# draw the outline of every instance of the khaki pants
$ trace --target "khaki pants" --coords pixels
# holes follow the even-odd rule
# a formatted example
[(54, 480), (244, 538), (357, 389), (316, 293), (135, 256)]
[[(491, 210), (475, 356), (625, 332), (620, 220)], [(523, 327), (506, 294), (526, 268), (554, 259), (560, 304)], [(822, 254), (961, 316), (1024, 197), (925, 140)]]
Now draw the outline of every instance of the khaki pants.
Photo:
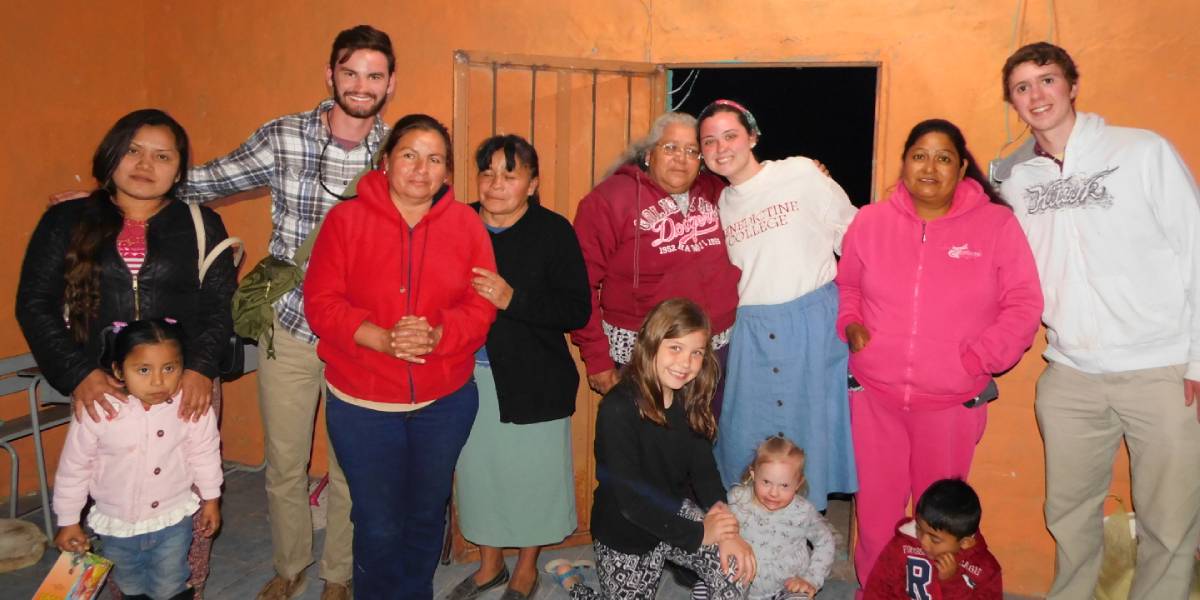
[[(260, 340), (258, 348), (259, 369), (258, 374), (259, 397), (265, 435), (266, 485), (273, 551), (273, 564), (278, 574), (289, 580), (313, 562), (312, 543), (312, 522), (308, 498), (308, 465), (312, 447), (315, 417), (319, 403), (324, 396), (323, 363), (317, 358), (316, 347), (294, 337), (276, 320), (274, 324), (275, 359), (267, 358), (266, 344)], [(351, 505), (347, 483), (330, 444), (329, 449), (329, 473), (327, 525), (324, 549), (320, 563), (320, 577), (334, 583), (350, 582), (352, 576), (352, 527), (349, 516)]]
[(1103, 503), (1110, 488), (1113, 458), (1123, 435), (1130, 452), (1133, 502), (1136, 511), (1138, 543), (1137, 569), (1129, 598), (1136, 600), (1185, 600), (1193, 577), (1194, 551), (1200, 535), (1200, 428), (1195, 407), (1184, 407), (1183, 365), (1098, 375), (1089, 374), (1052, 362), (1037, 382), (1036, 414), (1045, 444), (1047, 483), (1045, 513), (1048, 527), (1056, 542), (1056, 576), (1048, 598), (1075, 600), (1092, 599), (1101, 564), (1103, 545), (1102, 520)]

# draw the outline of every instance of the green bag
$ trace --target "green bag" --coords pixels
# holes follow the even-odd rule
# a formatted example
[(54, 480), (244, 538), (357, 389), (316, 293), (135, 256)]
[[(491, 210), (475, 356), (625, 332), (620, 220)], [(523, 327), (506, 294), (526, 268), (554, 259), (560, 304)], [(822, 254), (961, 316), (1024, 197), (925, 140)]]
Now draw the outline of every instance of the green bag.
[[(324, 221), (322, 217), (297, 250), (292, 263), (269, 255), (263, 259), (241, 280), (232, 300), (234, 330), (238, 335), (262, 342), (265, 337), (268, 358), (275, 358), (273, 343), (275, 312), (273, 306), (279, 298), (302, 283), (305, 272), (301, 266), (307, 262), (318, 233)], [(357, 186), (362, 177), (381, 161), (382, 147), (372, 154), (371, 161), (347, 184), (339, 198), (344, 200), (357, 196)]]
[(305, 272), (301, 266), (307, 262), (323, 220), (316, 225), (295, 253), (295, 263), (280, 259), (270, 254), (257, 263), (240, 282), (232, 298), (232, 307), (234, 331), (241, 336), (267, 343), (267, 358), (275, 358), (273, 343), (275, 312), (274, 303), (287, 292), (301, 285)]

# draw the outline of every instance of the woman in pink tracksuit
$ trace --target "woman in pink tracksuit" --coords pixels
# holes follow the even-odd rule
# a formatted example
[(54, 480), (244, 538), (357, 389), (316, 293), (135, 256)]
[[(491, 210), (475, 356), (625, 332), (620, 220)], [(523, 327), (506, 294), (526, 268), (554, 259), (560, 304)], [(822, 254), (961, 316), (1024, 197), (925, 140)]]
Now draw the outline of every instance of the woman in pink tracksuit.
[(1013, 366), (1034, 339), (1042, 309), (1042, 298), (1034, 258), (1015, 216), (982, 175), (958, 128), (945, 120), (927, 120), (916, 125), (906, 140), (900, 180), (887, 201), (862, 208), (845, 235), (837, 280), (841, 300), (837, 330), (851, 346), (850, 370), (862, 388), (851, 392), (851, 417), (859, 483), (857, 502), (859, 538), (854, 561), (860, 581), (865, 582), (879, 554), (892, 535), (894, 525), (904, 517), (909, 498), (918, 498), (930, 483), (948, 477), (966, 478), (977, 442), (981, 439), (986, 421), (986, 399), (992, 376)]

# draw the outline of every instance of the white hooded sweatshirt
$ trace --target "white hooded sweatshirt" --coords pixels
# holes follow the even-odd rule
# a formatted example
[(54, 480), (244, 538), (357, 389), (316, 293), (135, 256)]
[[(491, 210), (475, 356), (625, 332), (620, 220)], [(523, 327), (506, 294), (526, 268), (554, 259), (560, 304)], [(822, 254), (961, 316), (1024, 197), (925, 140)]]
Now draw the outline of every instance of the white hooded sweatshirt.
[(1046, 358), (1089, 373), (1111, 373), (1187, 363), (1186, 379), (1200, 380), (1200, 193), (1190, 172), (1169, 142), (1148, 130), (1107, 126), (1100, 116), (1079, 112), (1066, 147), (1062, 170), (1050, 159), (1039, 155), (1016, 164), (1001, 186), (1002, 195), (1011, 203), (1035, 255), (1045, 298), (1043, 319), (1049, 330)]

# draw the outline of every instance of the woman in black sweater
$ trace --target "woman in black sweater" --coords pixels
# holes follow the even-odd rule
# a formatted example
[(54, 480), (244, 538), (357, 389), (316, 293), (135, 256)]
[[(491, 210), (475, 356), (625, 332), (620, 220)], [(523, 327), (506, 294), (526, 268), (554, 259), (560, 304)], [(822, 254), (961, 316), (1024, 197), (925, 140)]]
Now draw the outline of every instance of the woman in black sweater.
[[(567, 564), (553, 568), (556, 576), (573, 598), (653, 598), (666, 561), (691, 569), (706, 582), (712, 598), (740, 598), (755, 574), (754, 552), (740, 536), (736, 519), (724, 504), (725, 493), (711, 450), (717, 427), (709, 406), (718, 377), (717, 361), (711, 346), (711, 323), (701, 308), (690, 300), (677, 298), (664, 301), (652, 310), (641, 327), (631, 357), (616, 386), (603, 398), (597, 417), (595, 448), (597, 480), (592, 512), (591, 529), (600, 578), (599, 597)], [(729, 568), (731, 557), (737, 567), (731, 572)]]
[[(188, 206), (174, 199), (174, 191), (185, 181), (188, 162), (188, 139), (185, 130), (170, 116), (157, 109), (143, 109), (125, 115), (108, 131), (93, 156), (92, 173), (99, 186), (89, 197), (63, 202), (47, 209), (32, 234), (23, 263), (17, 293), (16, 317), (42, 374), (58, 392), (72, 397), (77, 420), (86, 412), (97, 423), (102, 412), (110, 418), (116, 414), (103, 394), (124, 398), (119, 385), (101, 367), (102, 333), (115, 322), (164, 317), (175, 317), (183, 328), (186, 348), (180, 416), (197, 418), (209, 408), (213, 384), (232, 332), (231, 297), (238, 282), (230, 251), (221, 254), (199, 283), (197, 237)], [(200, 208), (207, 244), (206, 253), (227, 237), (221, 218), (209, 208)]]
[[(520, 136), (510, 135), (487, 138), (476, 151), (480, 197), (475, 206), (491, 235), (499, 274), (476, 268), (474, 290), (498, 308), (497, 318), (476, 358), (475, 378), (479, 391), (479, 412), (457, 467), (456, 501), (460, 528), (465, 538), (481, 547), (480, 569), (462, 581), (447, 597), (454, 600), (472, 599), (488, 589), (508, 583), (503, 599), (519, 599), (533, 596), (538, 582), (537, 560), (541, 546), (560, 542), (576, 528), (570, 421), (580, 380), (564, 338), (565, 332), (584, 326), (590, 314), (589, 285), (581, 251), (569, 221), (537, 203), (538, 161), (534, 148)], [(521, 548), (511, 579), (501, 553), (504, 546)]]

